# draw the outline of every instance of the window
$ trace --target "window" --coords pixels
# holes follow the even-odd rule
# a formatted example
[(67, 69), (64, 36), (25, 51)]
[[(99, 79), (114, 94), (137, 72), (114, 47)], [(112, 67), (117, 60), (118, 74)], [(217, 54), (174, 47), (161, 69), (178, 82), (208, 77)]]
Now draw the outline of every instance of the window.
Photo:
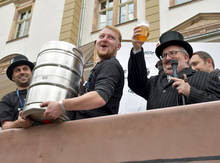
[(170, 0), (170, 7), (171, 7), (183, 4), (189, 2), (194, 1), (192, 0)]
[(18, 18), (16, 25), (16, 30), (15, 39), (18, 38), (19, 38), (28, 34), (28, 32), (30, 21), (31, 13), (31, 9), (27, 9), (27, 10), (20, 12)]
[(27, 1), (23, 1), (23, 3), (19, 3), (19, 1), (15, 2), (15, 5), (16, 7), (13, 21), (10, 34), (9, 37), (9, 41), (13, 40), (27, 36), (28, 36), (29, 29), (31, 21), (32, 12), (33, 8), (33, 1), (35, 0), (25, 0)]
[(99, 20), (98, 29), (100, 29), (104, 27), (104, 26), (108, 24), (108, 25), (112, 25), (113, 9), (113, 0), (103, 0), (100, 2), (99, 9)]
[(103, 28), (106, 25), (114, 25), (124, 23), (128, 21), (133, 20), (136, 18), (136, 0), (95, 0), (94, 16), (93, 25), (93, 31)]
[(175, 4), (177, 5), (181, 4), (192, 1), (193, 0), (175, 0)]
[(123, 23), (127, 21), (135, 19), (134, 18), (134, 4), (132, 0), (120, 0), (119, 9), (119, 23)]

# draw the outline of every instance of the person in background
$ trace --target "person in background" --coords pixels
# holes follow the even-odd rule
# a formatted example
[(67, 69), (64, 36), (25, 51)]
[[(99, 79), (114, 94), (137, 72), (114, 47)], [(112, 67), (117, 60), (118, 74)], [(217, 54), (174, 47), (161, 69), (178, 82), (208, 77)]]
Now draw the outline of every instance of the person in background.
[(215, 64), (213, 58), (212, 59), (211, 55), (204, 51), (196, 51), (198, 52), (194, 52), (190, 60), (190, 65), (193, 70), (200, 71), (208, 72), (214, 75), (217, 75), (220, 80), (220, 71), (219, 69), (215, 69)]
[(163, 69), (162, 60), (158, 60), (155, 66), (158, 70), (158, 74), (159, 74), (163, 73)]
[(122, 96), (124, 83), (124, 72), (122, 67), (116, 57), (117, 52), (121, 46), (121, 33), (116, 27), (106, 25), (100, 32), (97, 40), (95, 46), (98, 56), (100, 60), (92, 70), (91, 70), (89, 78), (86, 84), (85, 83), (86, 90), (85, 94), (77, 97), (62, 100), (58, 102), (52, 101), (45, 102), (41, 104), (41, 108), (42, 107), (48, 106), (44, 113), (44, 117), (51, 119), (55, 119), (59, 117), (64, 111), (76, 111), (75, 119), (81, 119), (116, 114), (118, 113), (120, 100)]
[(33, 63), (29, 61), (27, 57), (23, 55), (18, 55), (13, 58), (12, 58), (10, 66), (7, 69), (6, 73), (8, 78), (16, 84), (17, 88), (15, 91), (11, 92), (4, 96), (0, 102), (0, 120), (2, 129), (19, 128), (27, 128), (31, 126), (32, 126), (32, 122), (29, 118), (23, 119), (22, 116), (22, 109), (24, 106), (24, 104), (27, 92), (27, 89), (29, 85), (30, 81), (32, 77), (32, 71), (34, 67)]
[[(132, 40), (133, 48), (131, 49), (129, 61), (128, 66), (128, 84), (132, 91), (139, 95), (147, 100), (147, 109), (155, 109), (168, 107), (186, 104), (191, 104), (211, 101), (220, 100), (220, 83), (213, 79), (211, 75), (207, 72), (195, 71), (190, 68), (189, 64), (189, 60), (193, 54), (193, 50), (191, 46), (188, 42), (184, 41), (182, 34), (176, 31), (169, 31), (162, 34), (160, 38), (160, 44), (156, 48), (155, 52), (157, 57), (162, 61), (163, 69), (164, 73), (155, 76), (149, 77), (147, 76), (146, 65), (144, 58), (144, 51), (142, 47), (144, 42), (137, 41), (136, 38), (140, 31), (140, 29), (135, 28)], [(176, 69), (178, 77), (174, 77), (173, 67), (172, 64), (174, 60), (178, 64)]]

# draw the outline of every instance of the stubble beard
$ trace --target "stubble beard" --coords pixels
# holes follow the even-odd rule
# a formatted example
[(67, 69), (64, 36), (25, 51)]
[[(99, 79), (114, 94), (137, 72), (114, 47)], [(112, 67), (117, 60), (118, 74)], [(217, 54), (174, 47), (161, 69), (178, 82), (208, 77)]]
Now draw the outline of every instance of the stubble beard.
[(29, 86), (30, 84), (31, 78), (29, 78), (25, 81), (19, 80), (14, 81), (18, 87), (25, 88)]
[(112, 52), (108, 52), (108, 51), (104, 53), (101, 52), (101, 54), (97, 49), (97, 53), (99, 57), (101, 60), (105, 60), (109, 59), (113, 56), (114, 56), (117, 50), (113, 50)]

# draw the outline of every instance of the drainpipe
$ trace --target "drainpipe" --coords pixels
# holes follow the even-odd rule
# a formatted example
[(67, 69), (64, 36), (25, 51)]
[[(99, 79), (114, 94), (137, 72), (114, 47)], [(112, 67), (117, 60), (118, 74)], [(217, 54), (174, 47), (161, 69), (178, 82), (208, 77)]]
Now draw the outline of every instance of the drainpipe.
[(78, 36), (77, 47), (81, 46), (81, 44), (83, 33), (83, 28), (82, 28), (84, 24), (84, 18), (85, 12), (86, 0), (83, 0), (82, 3), (81, 13), (80, 17), (79, 32)]

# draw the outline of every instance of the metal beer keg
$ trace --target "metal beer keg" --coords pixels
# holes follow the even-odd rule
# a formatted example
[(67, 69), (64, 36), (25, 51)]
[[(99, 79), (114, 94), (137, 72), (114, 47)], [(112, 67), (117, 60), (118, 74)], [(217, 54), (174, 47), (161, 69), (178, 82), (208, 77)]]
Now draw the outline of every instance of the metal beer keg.
[[(69, 43), (62, 41), (49, 41), (48, 43), (44, 44), (39, 53), (37, 57), (36, 65), (33, 71), (33, 75), (32, 80), (29, 87), (23, 112), (23, 118), (30, 116), (33, 120), (40, 121), (48, 120), (49, 119), (44, 119), (43, 114), (46, 108), (40, 107), (40, 103), (47, 101), (56, 101), (77, 96), (83, 70), (83, 56), (81, 52), (73, 45)], [(55, 121), (64, 121), (69, 119), (64, 113)]]

